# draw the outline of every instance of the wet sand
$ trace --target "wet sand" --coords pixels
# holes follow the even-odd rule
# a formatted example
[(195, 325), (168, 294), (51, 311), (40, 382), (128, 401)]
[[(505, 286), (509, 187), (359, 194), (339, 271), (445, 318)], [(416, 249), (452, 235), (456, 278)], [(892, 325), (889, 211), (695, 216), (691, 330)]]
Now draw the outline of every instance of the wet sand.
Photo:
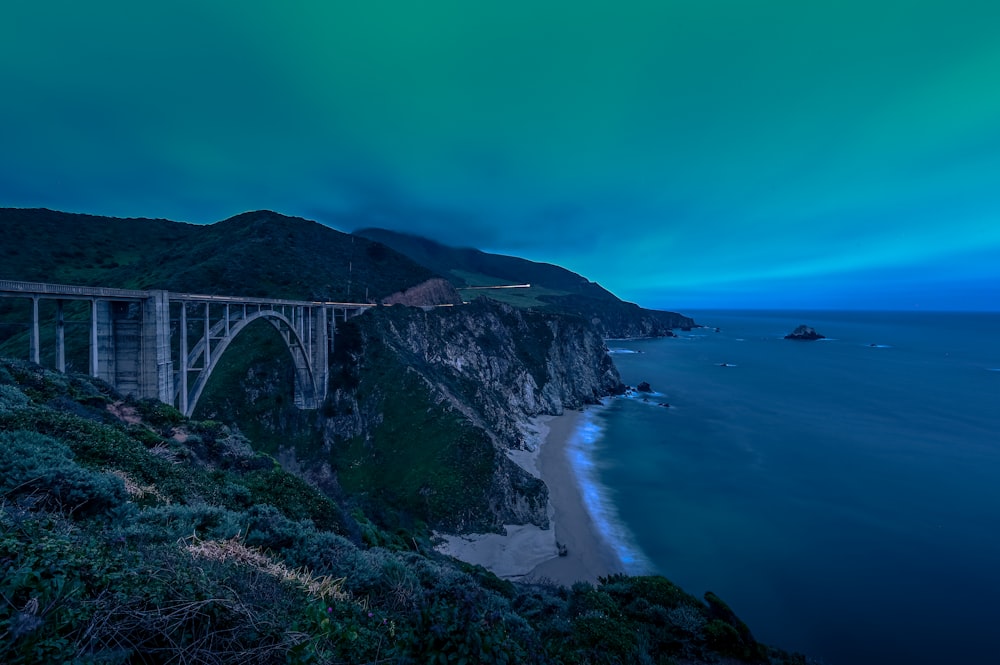
[(550, 431), (541, 449), (538, 461), (540, 473), (550, 492), (550, 505), (556, 541), (566, 547), (567, 556), (552, 558), (537, 565), (529, 577), (536, 579), (548, 579), (566, 585), (582, 580), (596, 582), (598, 577), (625, 570), (609, 545), (602, 539), (586, 509), (567, 451), (573, 436), (584, 414), (578, 412), (568, 412), (562, 416), (553, 418), (549, 423)]

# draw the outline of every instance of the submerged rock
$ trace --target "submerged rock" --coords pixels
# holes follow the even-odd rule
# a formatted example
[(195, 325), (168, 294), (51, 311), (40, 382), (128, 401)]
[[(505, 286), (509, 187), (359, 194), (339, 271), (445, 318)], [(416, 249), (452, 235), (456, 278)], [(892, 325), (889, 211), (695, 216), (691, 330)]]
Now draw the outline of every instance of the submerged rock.
[(809, 326), (803, 324), (798, 326), (793, 332), (785, 336), (785, 339), (800, 340), (812, 340), (825, 339), (824, 335), (817, 333), (815, 329)]

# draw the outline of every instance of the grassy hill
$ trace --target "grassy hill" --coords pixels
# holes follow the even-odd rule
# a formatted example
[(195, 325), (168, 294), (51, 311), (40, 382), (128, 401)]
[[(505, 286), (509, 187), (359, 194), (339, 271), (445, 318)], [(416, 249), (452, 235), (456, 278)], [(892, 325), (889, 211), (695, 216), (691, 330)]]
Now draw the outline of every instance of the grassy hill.
[(267, 211), (247, 212), (209, 226), (150, 219), (123, 219), (57, 212), (43, 209), (0, 209), (0, 231), (5, 239), (0, 255), (0, 279), (177, 291), (241, 296), (348, 301), (373, 301), (421, 283), (434, 273), (379, 243), (340, 232), (312, 221)]
[[(451, 281), (467, 301), (483, 295), (517, 307), (540, 308), (580, 316), (591, 321), (608, 337), (664, 336), (670, 334), (670, 329), (695, 326), (691, 319), (676, 313), (646, 309), (621, 300), (598, 284), (562, 267), (515, 257), (483, 252), (476, 249), (450, 247), (422, 237), (376, 228), (357, 230), (356, 235), (380, 242), (407, 256), (415, 262)], [(494, 286), (530, 284), (530, 288), (481, 288)]]

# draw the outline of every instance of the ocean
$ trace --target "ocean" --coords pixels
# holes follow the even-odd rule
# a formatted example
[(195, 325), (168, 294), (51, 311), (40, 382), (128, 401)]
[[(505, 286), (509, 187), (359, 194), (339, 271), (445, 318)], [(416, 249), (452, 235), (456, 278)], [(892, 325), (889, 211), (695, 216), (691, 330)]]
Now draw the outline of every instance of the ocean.
[[(922, 664), (995, 662), (1000, 597), (1000, 314), (960, 313), (790, 312), (702, 312), (689, 312), (704, 327), (681, 333), (679, 338), (608, 342), (625, 383), (650, 382), (654, 394), (610, 399), (605, 407), (589, 409), (569, 450), (594, 520), (632, 573), (660, 573), (697, 596), (713, 590), (745, 620), (759, 640), (807, 654), (829, 665)], [(829, 339), (811, 342), (783, 340), (798, 324), (808, 324)]]

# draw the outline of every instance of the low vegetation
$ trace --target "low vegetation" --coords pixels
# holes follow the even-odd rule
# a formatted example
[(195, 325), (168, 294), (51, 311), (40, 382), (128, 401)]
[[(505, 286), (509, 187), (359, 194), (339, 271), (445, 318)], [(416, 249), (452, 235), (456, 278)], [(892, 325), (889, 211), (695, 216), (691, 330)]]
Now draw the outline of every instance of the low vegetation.
[(123, 399), (99, 380), (50, 372), (30, 363), (2, 361), (0, 373), (0, 661), (7, 663), (702, 663), (714, 662), (805, 663), (805, 658), (762, 646), (719, 598), (695, 599), (661, 577), (616, 576), (567, 588), (548, 583), (516, 584), (435, 553), (420, 529), (388, 531), (369, 520), (359, 504), (333, 500), (287, 472), (240, 433), (215, 421), (189, 421), (167, 405)]

